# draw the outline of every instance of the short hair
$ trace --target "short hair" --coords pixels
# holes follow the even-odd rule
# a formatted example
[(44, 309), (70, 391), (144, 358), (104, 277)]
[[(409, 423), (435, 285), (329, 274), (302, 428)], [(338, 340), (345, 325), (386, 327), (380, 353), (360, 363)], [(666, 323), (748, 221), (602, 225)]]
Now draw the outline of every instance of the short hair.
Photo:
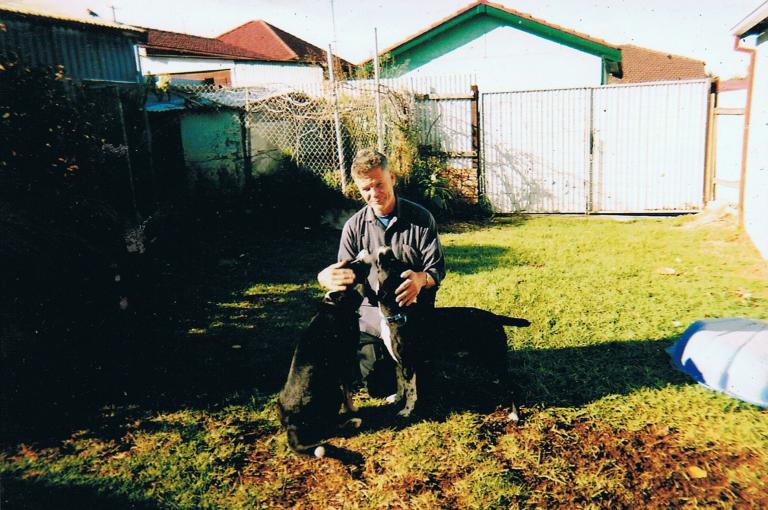
[(383, 170), (387, 170), (387, 157), (372, 148), (365, 148), (359, 150), (356, 154), (351, 167), (351, 173), (353, 178), (358, 178), (366, 176), (373, 170), (380, 167)]

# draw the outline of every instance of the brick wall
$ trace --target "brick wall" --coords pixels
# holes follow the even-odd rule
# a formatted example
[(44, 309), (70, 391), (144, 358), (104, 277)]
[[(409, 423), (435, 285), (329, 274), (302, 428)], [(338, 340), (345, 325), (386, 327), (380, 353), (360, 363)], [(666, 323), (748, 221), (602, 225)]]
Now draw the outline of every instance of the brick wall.
[(447, 168), (441, 172), (449, 181), (451, 188), (454, 190), (458, 197), (463, 199), (469, 203), (474, 204), (478, 203), (478, 189), (477, 170), (473, 168)]

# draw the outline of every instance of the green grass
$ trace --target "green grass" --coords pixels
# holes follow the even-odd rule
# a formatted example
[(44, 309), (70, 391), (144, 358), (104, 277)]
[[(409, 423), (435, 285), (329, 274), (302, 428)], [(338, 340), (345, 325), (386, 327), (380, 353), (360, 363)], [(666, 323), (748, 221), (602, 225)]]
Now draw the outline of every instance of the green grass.
[[(744, 316), (768, 320), (768, 270), (748, 241), (727, 224), (692, 227), (688, 218), (639, 218), (628, 221), (591, 217), (521, 217), (497, 219), (486, 225), (446, 228), (443, 236), (449, 272), (438, 298), (438, 306), (469, 305), (531, 320), (529, 329), (507, 329), (512, 370), (524, 419), (518, 427), (506, 423), (504, 410), (472, 403), (475, 386), (447, 395), (428, 418), (403, 426), (388, 420), (383, 402), (357, 394), (362, 410), (379, 417), (357, 436), (333, 439), (332, 444), (363, 455), (365, 461), (357, 471), (335, 460), (297, 457), (288, 450), (271, 404), (286, 372), (295, 336), (305, 324), (321, 291), (314, 282), (314, 273), (333, 258), (335, 236), (311, 236), (289, 240), (240, 241), (232, 259), (212, 267), (202, 280), (188, 284), (203, 297), (201, 307), (191, 309), (172, 340), (203, 356), (200, 366), (213, 372), (194, 388), (220, 384), (220, 397), (197, 400), (167, 398), (162, 404), (109, 405), (83, 428), (63, 437), (6, 446), (0, 458), (5, 508), (40, 508), (77, 502), (81, 508), (263, 508), (304, 506), (318, 508), (472, 508), (561, 507), (603, 508), (768, 506), (768, 414), (763, 410), (702, 388), (672, 369), (664, 349), (694, 320), (709, 317)], [(707, 475), (696, 479), (694, 466)]]

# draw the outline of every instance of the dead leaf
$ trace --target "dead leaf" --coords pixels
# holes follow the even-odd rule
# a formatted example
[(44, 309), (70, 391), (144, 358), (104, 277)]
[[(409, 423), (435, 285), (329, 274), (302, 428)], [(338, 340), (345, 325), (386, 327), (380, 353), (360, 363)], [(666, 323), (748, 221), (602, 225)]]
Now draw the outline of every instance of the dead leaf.
[(708, 476), (705, 470), (697, 466), (689, 466), (687, 469), (689, 476), (694, 479), (700, 479), (705, 478)]

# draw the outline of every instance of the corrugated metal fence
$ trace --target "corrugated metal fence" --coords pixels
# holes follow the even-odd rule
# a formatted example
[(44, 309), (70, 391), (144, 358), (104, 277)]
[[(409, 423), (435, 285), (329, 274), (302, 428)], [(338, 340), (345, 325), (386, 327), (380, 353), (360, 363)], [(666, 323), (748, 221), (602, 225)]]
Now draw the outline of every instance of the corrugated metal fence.
[(708, 80), (481, 94), (482, 124), (482, 190), (497, 212), (616, 212), (687, 211), (701, 209), (703, 202)]

